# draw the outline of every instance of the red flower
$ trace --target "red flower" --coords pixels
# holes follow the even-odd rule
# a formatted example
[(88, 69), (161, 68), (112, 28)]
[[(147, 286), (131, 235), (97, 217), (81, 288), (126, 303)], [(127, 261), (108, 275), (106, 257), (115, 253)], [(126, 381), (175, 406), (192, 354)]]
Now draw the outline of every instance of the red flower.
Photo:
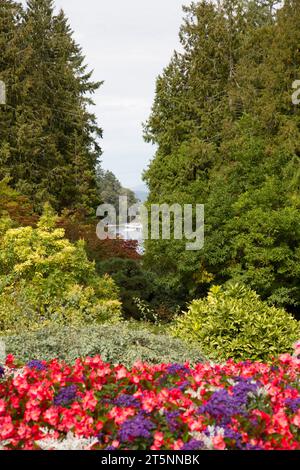
[(0, 399), (0, 415), (5, 413), (6, 408), (6, 404), (4, 400), (2, 399)]

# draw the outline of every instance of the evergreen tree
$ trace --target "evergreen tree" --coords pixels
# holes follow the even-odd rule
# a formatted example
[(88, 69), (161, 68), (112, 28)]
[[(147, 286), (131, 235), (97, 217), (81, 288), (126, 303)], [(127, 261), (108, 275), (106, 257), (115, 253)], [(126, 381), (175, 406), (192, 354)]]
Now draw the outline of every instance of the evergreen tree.
[(133, 191), (129, 189), (122, 186), (120, 182), (112, 172), (103, 170), (99, 165), (97, 168), (97, 179), (98, 197), (100, 201), (106, 204), (112, 204), (117, 210), (119, 206), (119, 196), (127, 196), (128, 200), (128, 207), (137, 203), (136, 197)]
[(14, 108), (14, 119), (10, 126), (11, 132), (7, 139), (10, 158), (5, 160), (2, 170), (11, 176), (13, 185), (22, 193), (27, 195), (34, 201), (35, 207), (40, 208), (46, 199), (58, 210), (65, 208), (95, 208), (97, 204), (96, 177), (95, 168), (101, 152), (98, 142), (101, 132), (96, 123), (95, 117), (89, 110), (91, 103), (91, 94), (97, 90), (100, 84), (91, 81), (91, 73), (87, 71), (81, 50), (72, 37), (72, 32), (62, 10), (56, 16), (52, 0), (29, 0), (26, 9), (23, 13), (21, 23), (17, 25), (17, 36), (21, 38), (16, 55), (18, 61), (19, 73), (17, 77), (19, 85), (16, 102), (10, 102), (12, 98), (9, 93), (9, 104)]
[(6, 104), (0, 105), (0, 179), (10, 174), (9, 167), (12, 166), (12, 155), (16, 142), (15, 143), (14, 127), (16, 115), (17, 97), (20, 93), (21, 86), (20, 81), (21, 70), (19, 61), (19, 57), (21, 50), (20, 25), (22, 10), (19, 4), (10, 0), (0, 0), (0, 80), (4, 83), (6, 91)]

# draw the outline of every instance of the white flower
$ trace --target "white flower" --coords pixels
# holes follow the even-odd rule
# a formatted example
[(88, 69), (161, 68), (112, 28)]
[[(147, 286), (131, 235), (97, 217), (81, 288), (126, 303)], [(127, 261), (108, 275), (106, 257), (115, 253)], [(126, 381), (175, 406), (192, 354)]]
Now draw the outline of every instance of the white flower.
[(39, 447), (43, 450), (58, 450), (56, 451), (73, 450), (77, 451), (86, 450), (90, 450), (94, 445), (98, 443), (98, 440), (95, 438), (87, 438), (77, 437), (71, 432), (68, 433), (65, 439), (61, 440), (54, 439), (52, 436), (53, 433), (50, 432), (45, 439), (40, 440), (36, 442)]
[(208, 426), (205, 434), (203, 433), (195, 432), (191, 433), (192, 438), (193, 438), (199, 441), (202, 441), (204, 445), (204, 449), (208, 450), (212, 450), (214, 449), (213, 438), (219, 436), (224, 437), (224, 430), (223, 428), (212, 425), (213, 426)]
[(267, 397), (269, 395), (267, 390), (265, 386), (259, 388), (254, 392), (249, 392), (248, 395), (251, 398), (263, 397)]
[(10, 444), (10, 441), (6, 440), (8, 441), (0, 441), (0, 448), (1, 452), (2, 450), (6, 450), (7, 446)]
[(4, 367), (4, 377), (7, 378), (14, 378), (20, 376), (22, 376), (24, 372), (25, 368), (23, 367), (24, 368), (13, 369), (9, 367), (5, 366)]

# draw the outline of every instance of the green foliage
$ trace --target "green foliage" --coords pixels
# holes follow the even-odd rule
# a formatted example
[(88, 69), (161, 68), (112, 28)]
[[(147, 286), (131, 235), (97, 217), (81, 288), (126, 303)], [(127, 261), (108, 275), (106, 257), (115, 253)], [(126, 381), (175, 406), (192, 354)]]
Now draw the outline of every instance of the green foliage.
[(119, 288), (120, 292), (120, 296), (125, 317), (138, 319), (143, 318), (140, 313), (134, 299), (138, 297), (143, 301), (150, 301), (155, 294), (154, 280), (152, 275), (144, 270), (140, 261), (136, 260), (116, 258), (113, 258), (96, 264), (97, 272), (101, 275), (107, 274), (111, 276)]
[(113, 257), (112, 258), (96, 263), (97, 272), (101, 275), (107, 274), (112, 277), (119, 289), (122, 303), (122, 309), (125, 318), (152, 322), (157, 323), (170, 321), (178, 309), (178, 305), (171, 298), (170, 288), (159, 281), (161, 280), (151, 271), (144, 268), (143, 260), (138, 260)]
[(265, 299), (296, 313), (300, 311), (299, 260), (300, 226), (300, 126), (300, 108), (292, 104), (292, 85), (299, 73), (300, 59), (298, 55), (300, 10), (300, 2), (293, 0), (286, 0), (281, 7), (277, 1), (256, 0), (249, 2), (238, 0), (226, 0), (218, 2), (199, 1), (185, 8), (186, 17), (180, 32), (182, 52), (176, 53), (157, 81), (156, 94), (152, 112), (145, 129), (146, 139), (156, 144), (159, 148), (145, 175), (150, 191), (149, 201), (155, 203), (205, 204), (205, 248), (198, 252), (185, 252), (184, 241), (147, 241), (146, 246), (145, 266), (154, 271), (164, 285), (169, 287), (171, 296), (183, 304), (188, 299), (204, 297), (212, 283), (221, 284), (230, 280), (248, 284)]
[(57, 218), (49, 206), (45, 206), (44, 212), (38, 223), (37, 228), (27, 227), (12, 228), (7, 230), (0, 240), (0, 331), (19, 331), (23, 329), (37, 329), (54, 322), (62, 324), (77, 324), (108, 321), (118, 321), (120, 317), (120, 303), (118, 299), (118, 290), (112, 279), (107, 276), (99, 277), (96, 272), (94, 264), (87, 259), (83, 241), (73, 244), (64, 237), (64, 230), (56, 227)]
[(239, 284), (232, 284), (222, 288), (216, 286), (211, 289), (207, 299), (193, 301), (190, 306), (188, 312), (177, 318), (172, 330), (174, 335), (192, 343), (197, 343), (203, 352), (213, 359), (224, 360), (232, 358), (236, 360), (245, 360), (249, 359), (267, 361), (281, 353), (292, 352), (293, 343), (299, 338), (300, 330), (299, 323), (289, 314), (282, 309), (278, 309), (263, 302), (255, 292)]
[(159, 321), (160, 321), (159, 317), (156, 311), (152, 308), (151, 308), (149, 304), (143, 300), (137, 297), (136, 296), (133, 300), (138, 311), (141, 319), (146, 322), (152, 322), (157, 325), (159, 325)]
[(137, 329), (135, 325), (130, 323), (121, 323), (116, 326), (91, 325), (80, 329), (63, 327), (47, 329), (32, 333), (19, 334), (15, 336), (0, 337), (6, 346), (6, 352), (14, 354), (20, 361), (28, 361), (34, 358), (48, 360), (58, 357), (62, 360), (73, 361), (77, 358), (100, 354), (104, 360), (113, 363), (120, 363), (130, 366), (138, 360), (151, 363), (183, 363), (187, 361), (197, 363), (203, 361), (203, 356), (197, 348), (187, 347), (184, 342), (162, 334), (157, 335), (142, 326)]

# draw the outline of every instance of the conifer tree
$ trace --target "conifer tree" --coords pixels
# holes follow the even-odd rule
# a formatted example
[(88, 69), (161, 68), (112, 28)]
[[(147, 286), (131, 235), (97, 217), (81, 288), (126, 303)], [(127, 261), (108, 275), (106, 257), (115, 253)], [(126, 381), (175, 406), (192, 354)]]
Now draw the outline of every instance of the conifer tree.
[(0, 80), (4, 83), (6, 99), (6, 104), (0, 105), (0, 179), (10, 174), (9, 168), (12, 164), (12, 156), (13, 150), (16, 144), (14, 131), (14, 127), (16, 115), (17, 98), (20, 93), (20, 78), (21, 70), (19, 61), (19, 57), (21, 50), (20, 28), (19, 27), (21, 19), (22, 10), (20, 5), (13, 1), (9, 0), (0, 0)]
[[(91, 96), (101, 84), (91, 81), (91, 73), (87, 71), (81, 49), (75, 42), (68, 22), (63, 12), (55, 14), (53, 0), (29, 0), (21, 21), (17, 26), (18, 36), (21, 40), (17, 51), (19, 74), (17, 78), (19, 85), (16, 103), (9, 103), (14, 109), (14, 120), (11, 124), (11, 136), (8, 140), (8, 151), (11, 156), (4, 164), (5, 172), (10, 174), (13, 184), (20, 192), (29, 196), (37, 208), (41, 207), (45, 201), (49, 201), (58, 211), (64, 208), (79, 208), (94, 209), (97, 204), (96, 177), (96, 164), (101, 154), (98, 140), (102, 133), (97, 125), (95, 117), (89, 110), (92, 103)], [(8, 101), (12, 99), (9, 93)]]

